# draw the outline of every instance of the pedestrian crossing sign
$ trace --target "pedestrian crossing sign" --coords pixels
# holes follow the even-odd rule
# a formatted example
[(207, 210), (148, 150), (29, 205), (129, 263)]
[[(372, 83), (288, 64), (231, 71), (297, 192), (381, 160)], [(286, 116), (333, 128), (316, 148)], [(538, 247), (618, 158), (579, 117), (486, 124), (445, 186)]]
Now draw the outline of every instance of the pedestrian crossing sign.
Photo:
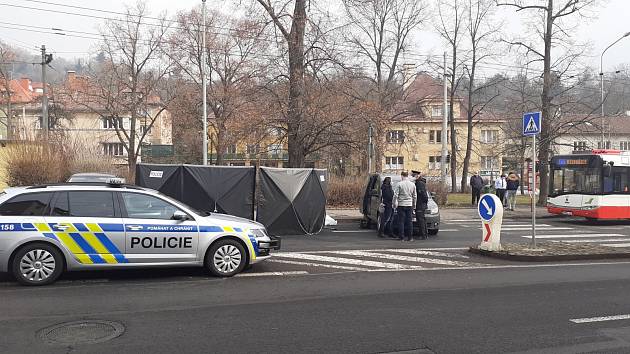
[(523, 136), (530, 136), (539, 134), (541, 131), (541, 112), (532, 112), (523, 114)]

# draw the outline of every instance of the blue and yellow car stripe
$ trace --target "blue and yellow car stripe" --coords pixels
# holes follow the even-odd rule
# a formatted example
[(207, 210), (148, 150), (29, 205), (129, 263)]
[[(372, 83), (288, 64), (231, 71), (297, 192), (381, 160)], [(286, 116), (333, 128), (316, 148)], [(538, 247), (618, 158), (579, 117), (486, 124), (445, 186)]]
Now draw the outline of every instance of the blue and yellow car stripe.
[[(106, 234), (110, 232), (125, 232), (124, 224), (92, 223), (61, 223), (26, 223), (20, 224), (12, 223), (9, 231), (38, 231), (43, 236), (58, 241), (82, 264), (108, 264), (129, 263), (124, 255)], [(255, 260), (259, 252), (257, 239), (246, 229), (236, 228), (228, 226), (199, 226), (195, 231), (211, 233), (230, 233), (241, 237), (244, 241), (253, 261)]]

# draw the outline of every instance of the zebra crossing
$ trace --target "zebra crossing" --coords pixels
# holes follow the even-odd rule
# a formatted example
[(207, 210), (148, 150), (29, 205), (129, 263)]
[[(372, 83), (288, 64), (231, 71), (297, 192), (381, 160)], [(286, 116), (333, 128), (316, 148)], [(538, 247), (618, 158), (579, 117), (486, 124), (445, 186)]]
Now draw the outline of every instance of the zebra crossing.
[(439, 250), (400, 248), (391, 248), (387, 249), (321, 251), (303, 252), (278, 252), (267, 262), (328, 270), (333, 269), (341, 271), (356, 271), (363, 272), (395, 270), (417, 270), (441, 268), (445, 269), (458, 268), (476, 268), (492, 265), (488, 263), (482, 263), (468, 255), (463, 254), (463, 250)]
[[(602, 227), (594, 226), (586, 227), (579, 225), (563, 223), (558, 225), (543, 222), (536, 225), (536, 239), (547, 241), (559, 241), (571, 243), (590, 243), (603, 245), (613, 247), (630, 247), (630, 229), (628, 225), (620, 225), (613, 227)], [(502, 238), (519, 238), (531, 239), (531, 234), (526, 234), (526, 231), (531, 231), (531, 222), (522, 221), (504, 220), (502, 228)], [(462, 231), (469, 228), (479, 230), (481, 224), (479, 220), (463, 219), (458, 220), (449, 220), (444, 223), (449, 225), (446, 227), (457, 227), (456, 231)]]

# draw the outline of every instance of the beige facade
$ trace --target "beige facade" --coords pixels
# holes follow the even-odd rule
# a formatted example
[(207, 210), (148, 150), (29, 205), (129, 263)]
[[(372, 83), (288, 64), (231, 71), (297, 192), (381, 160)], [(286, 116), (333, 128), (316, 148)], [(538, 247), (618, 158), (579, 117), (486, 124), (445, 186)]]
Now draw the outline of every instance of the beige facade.
[[(440, 88), (428, 75), (420, 74), (407, 90), (417, 89), (405, 103), (408, 114), (403, 118), (392, 122), (387, 126), (385, 144), (383, 149), (381, 171), (389, 173), (399, 173), (403, 171), (417, 170), (430, 177), (440, 177), (441, 168), (443, 100), (439, 92)], [(478, 171), (483, 177), (494, 178), (502, 172), (504, 146), (506, 139), (504, 132), (505, 121), (490, 114), (480, 113), (473, 119), (472, 140), (472, 149), (468, 174)], [(463, 163), (466, 152), (467, 136), (467, 117), (463, 100), (457, 97), (453, 107), (453, 118), (456, 135), (457, 179), (459, 184), (463, 171)], [(447, 168), (450, 177), (451, 136), (450, 123), (447, 132), (448, 163)]]

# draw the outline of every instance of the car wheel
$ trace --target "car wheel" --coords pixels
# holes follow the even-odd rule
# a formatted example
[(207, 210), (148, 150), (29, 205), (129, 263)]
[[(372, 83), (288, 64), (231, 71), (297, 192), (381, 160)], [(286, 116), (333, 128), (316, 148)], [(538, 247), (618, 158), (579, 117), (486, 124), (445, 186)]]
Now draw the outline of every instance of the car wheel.
[(431, 229), (427, 230), (429, 235), (437, 235), (439, 230), (440, 229)]
[(237, 241), (232, 239), (224, 239), (216, 242), (209, 250), (205, 265), (209, 272), (214, 275), (220, 277), (230, 277), (242, 271), (247, 265), (247, 258), (244, 247)]
[(59, 250), (52, 246), (44, 243), (34, 243), (26, 246), (18, 250), (14, 256), (12, 263), (12, 274), (19, 283), (32, 286), (45, 285), (52, 283), (60, 276), (64, 268), (64, 259), (62, 254)]
[(369, 229), (371, 225), (370, 219), (364, 216), (361, 220), (360, 223), (360, 228), (363, 229)]

